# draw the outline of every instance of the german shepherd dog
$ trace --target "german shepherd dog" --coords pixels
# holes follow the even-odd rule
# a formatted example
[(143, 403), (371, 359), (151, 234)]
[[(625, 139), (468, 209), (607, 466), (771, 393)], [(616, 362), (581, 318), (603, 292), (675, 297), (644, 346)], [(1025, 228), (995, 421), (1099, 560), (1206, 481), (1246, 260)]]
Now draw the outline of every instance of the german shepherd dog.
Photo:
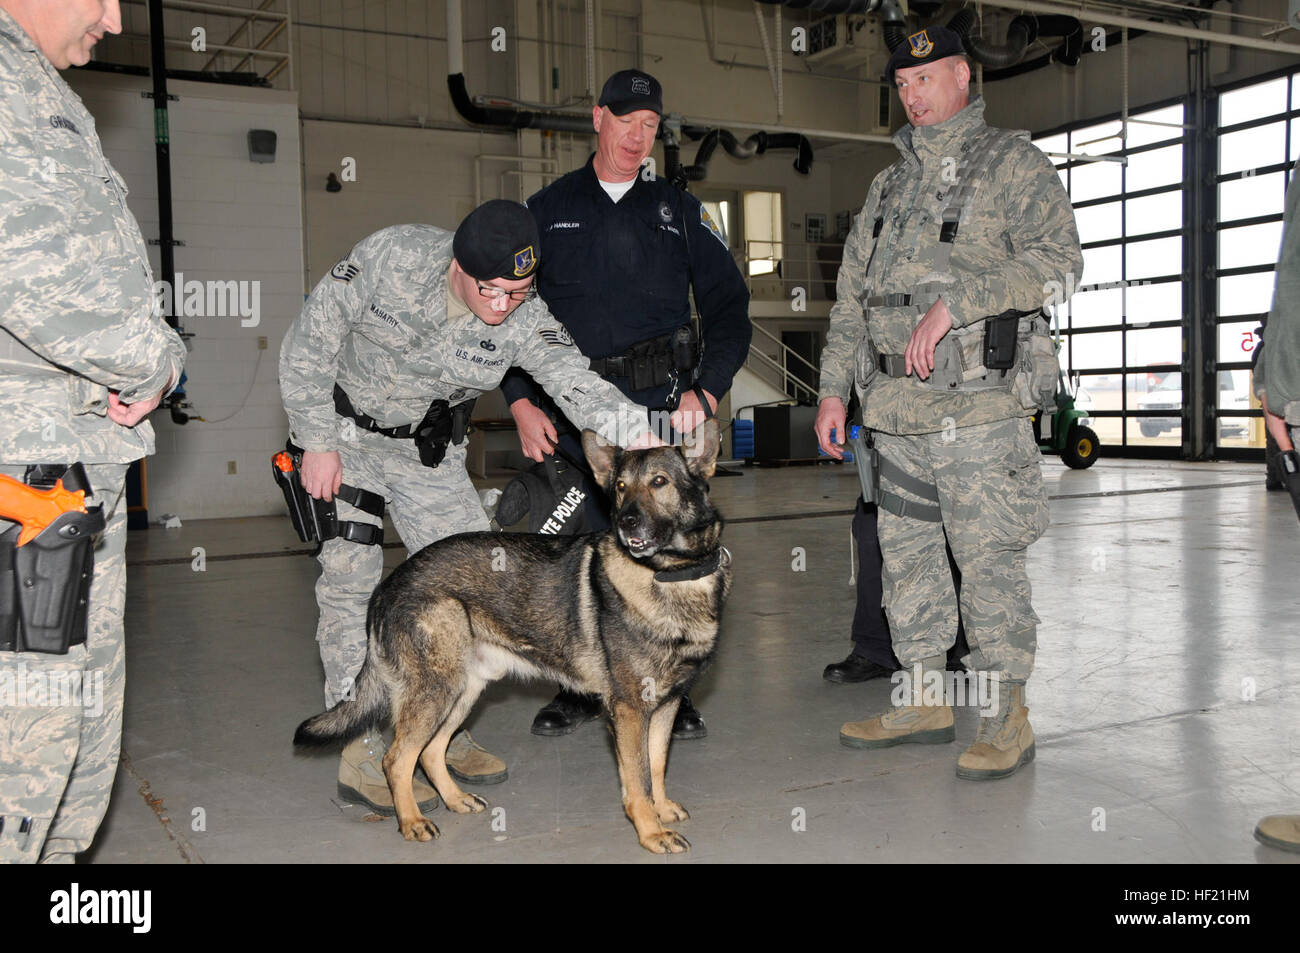
[(486, 685), (510, 674), (541, 677), (581, 693), (600, 694), (612, 719), (624, 808), (643, 847), (658, 854), (687, 851), (688, 840), (664, 824), (688, 819), (688, 812), (665, 794), (665, 772), (670, 732), (680, 700), (713, 656), (722, 608), (731, 583), (730, 556), (719, 544), (723, 521), (708, 499), (706, 482), (715, 470), (718, 445), (717, 424), (707, 420), (682, 450), (666, 447), (623, 452), (586, 430), (582, 443), (597, 480), (613, 502), (613, 529), (604, 533), (574, 536), (474, 533), (449, 537), (423, 549), (393, 571), (373, 592), (367, 614), (368, 651), (352, 698), (299, 725), (294, 745), (321, 745), (350, 739), (389, 721), (396, 736), (382, 762), (404, 838), (428, 842), (440, 832), (417, 808), (411, 785), (417, 758), (449, 809), (459, 814), (484, 812), (487, 802), (458, 788), (444, 764), (447, 745)]

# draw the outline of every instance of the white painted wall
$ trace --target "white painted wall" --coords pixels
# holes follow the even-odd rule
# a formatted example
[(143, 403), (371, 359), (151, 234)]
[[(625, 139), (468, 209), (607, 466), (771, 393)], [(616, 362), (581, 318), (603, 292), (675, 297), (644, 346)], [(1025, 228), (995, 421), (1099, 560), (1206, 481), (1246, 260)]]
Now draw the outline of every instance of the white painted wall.
[[(246, 327), (239, 316), (183, 318), (184, 327), (195, 335), (187, 364), (187, 390), (197, 413), (211, 421), (175, 426), (164, 412), (153, 415), (158, 451), (148, 464), (149, 508), (152, 517), (168, 511), (186, 519), (278, 513), (284, 502), (269, 475), (269, 456), (282, 447), (287, 429), (276, 378), (279, 341), (300, 309), (302, 298), (302, 221), (297, 108), (293, 94), (173, 81), (168, 90), (179, 99), (169, 103), (175, 238), (185, 244), (175, 250), (176, 269), (188, 281), (260, 281), (260, 324)], [(132, 190), (128, 201), (148, 241), (159, 237), (152, 100), (140, 97), (148, 79), (73, 72), (68, 77), (96, 120), (106, 153)], [(256, 164), (249, 162), (246, 137), (251, 128), (274, 129), (278, 138), (275, 163)], [(150, 259), (157, 275), (158, 248), (150, 246)], [(267, 337), (268, 349), (258, 350), (258, 337)], [(236, 474), (228, 474), (229, 461), (235, 462)]]

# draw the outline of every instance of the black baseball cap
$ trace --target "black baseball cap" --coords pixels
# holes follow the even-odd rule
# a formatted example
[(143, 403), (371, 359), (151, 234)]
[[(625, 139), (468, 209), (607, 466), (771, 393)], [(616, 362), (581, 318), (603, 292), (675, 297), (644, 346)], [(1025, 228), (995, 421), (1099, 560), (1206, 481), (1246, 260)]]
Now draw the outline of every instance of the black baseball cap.
[(951, 56), (966, 53), (960, 35), (944, 26), (931, 26), (910, 35), (893, 51), (886, 68), (886, 79), (892, 85), (895, 81), (895, 74), (897, 70), (921, 65)]
[(597, 105), (609, 108), (613, 114), (621, 116), (637, 110), (649, 109), (662, 117), (663, 109), (661, 84), (652, 76), (637, 69), (627, 69), (616, 72), (608, 78), (604, 85)]
[(530, 212), (521, 204), (503, 199), (487, 201), (468, 215), (457, 228), (453, 241), (453, 254), (462, 269), (470, 276), (481, 281), (503, 278), (514, 280), (526, 278), (534, 274), (540, 259), (539, 238), (536, 223)]

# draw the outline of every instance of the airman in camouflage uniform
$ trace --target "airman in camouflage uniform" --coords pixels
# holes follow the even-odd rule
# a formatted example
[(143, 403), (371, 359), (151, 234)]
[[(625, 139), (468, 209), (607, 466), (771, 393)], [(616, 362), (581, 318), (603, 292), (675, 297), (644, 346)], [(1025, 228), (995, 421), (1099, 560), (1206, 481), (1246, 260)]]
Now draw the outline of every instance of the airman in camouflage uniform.
[[(538, 259), (535, 223), (522, 205), (495, 200), (470, 215), (457, 233), (462, 234), (485, 213), (502, 214), (527, 232), (517, 244), (517, 263), (504, 281), (453, 257), (453, 233), (428, 225), (394, 225), (365, 238), (320, 281), (282, 343), (279, 379), (293, 442), (304, 449), (303, 484), (311, 495), (328, 500), (342, 482), (382, 495), (407, 551), (413, 553), (450, 534), (488, 530), (488, 521), (465, 469), (465, 445), (448, 444), (445, 458), (434, 468), (423, 466), (413, 441), (369, 432), (335, 410), (336, 383), (355, 409), (385, 428), (420, 422), (436, 398), (456, 405), (496, 388), (511, 365), (525, 368), (576, 422), (625, 444), (648, 435), (647, 412), (593, 372), (565, 330), (530, 289)], [(319, 559), (322, 570), (316, 589), (320, 613), (317, 635), (326, 675), (326, 700), (331, 706), (348, 693), (366, 655), (366, 603), (382, 575), (381, 548), (337, 538), (324, 543)], [(340, 794), (384, 812), (392, 805), (379, 763), (383, 744), (372, 735), (348, 745), (340, 771)], [(505, 764), (476, 746), (462, 732), (449, 747), (448, 762), (459, 779), (483, 782), (505, 779)], [(339, 500), (338, 519), (375, 524), (379, 520)], [(487, 296), (505, 289), (526, 300)], [(417, 801), (432, 801), (432, 789), (416, 792)], [(314, 473), (336, 453), (338, 461)]]
[[(93, 119), (56, 70), (88, 61), (90, 48), (103, 33), (121, 31), (117, 3), (28, 3), (0, 0), (0, 327), (0, 472), (23, 481), (28, 465), (84, 463), (96, 503), (101, 504), (108, 524), (96, 547), (86, 644), (72, 645), (66, 655), (0, 650), (0, 861), (72, 862), (76, 853), (87, 849), (106, 811), (119, 755), (124, 684), (125, 514), (124, 481), (128, 463), (154, 452), (154, 433), (145, 416), (180, 377), (186, 349), (157, 313), (145, 243), (126, 202), (126, 186), (103, 155)], [(0, 575), (0, 603), (12, 603), (14, 578)], [(82, 691), (51, 691), (61, 681)]]
[[(1052, 164), (1021, 132), (992, 129), (983, 120), (983, 101), (969, 96), (970, 70), (957, 36), (941, 27), (910, 36), (889, 61), (911, 123), (893, 137), (902, 159), (876, 177), (847, 242), (823, 362), (817, 432), (822, 448), (839, 457), (830, 430), (843, 439), (848, 388), (855, 379), (879, 454), (902, 471), (901, 483), (883, 479), (881, 487), (907, 503), (901, 515), (882, 506), (879, 518), (886, 606), (896, 655), (906, 668), (942, 671), (959, 617), (945, 549), (945, 534), (963, 578), (960, 608), (972, 650), (965, 662), (972, 671), (996, 673), (1001, 690), (997, 713), (983, 720), (977, 741), (958, 761), (958, 775), (971, 778), (1005, 777), (1034, 756), (1022, 688), (1032, 669), (1038, 618), (1031, 609), (1025, 549), (1046, 530), (1049, 514), (1031, 418), (1044, 391), (1055, 387), (1054, 370), (1029, 363), (1031, 349), (1022, 332), (1013, 372), (1004, 377), (983, 367), (984, 318), (1011, 310), (1031, 313), (1045, 305), (1052, 282), (1068, 288), (1067, 274), (1080, 275), (1082, 260), (1072, 207)], [(850, 746), (872, 748), (907, 742), (946, 742), (954, 738), (951, 706), (906, 706), (844, 727), (840, 739)], [(933, 522), (915, 516), (929, 506)]]
[[(1300, 448), (1300, 189), (1296, 177), (1299, 163), (1293, 170), (1286, 197), (1285, 218), (1272, 307), (1267, 320), (1265, 342), (1257, 356), (1253, 384), (1255, 392), (1265, 410), (1265, 424), (1282, 453)], [(1261, 819), (1254, 832), (1256, 839), (1265, 845), (1300, 854), (1300, 817), (1299, 813), (1272, 815)]]

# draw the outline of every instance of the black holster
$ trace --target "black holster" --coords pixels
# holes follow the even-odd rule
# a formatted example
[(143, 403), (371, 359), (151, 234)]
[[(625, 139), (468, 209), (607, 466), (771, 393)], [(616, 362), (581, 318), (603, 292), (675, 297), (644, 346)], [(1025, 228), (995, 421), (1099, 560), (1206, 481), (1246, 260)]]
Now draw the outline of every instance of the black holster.
[[(66, 655), (71, 645), (84, 644), (87, 638), (89, 593), (94, 572), (94, 537), (106, 527), (101, 506), (87, 507), (87, 512), (65, 511), (25, 545), (17, 546), (22, 527), (17, 524), (0, 534), (0, 650)], [(47, 488), (63, 477), (65, 489), (92, 492), (82, 464), (30, 466), (24, 480), (28, 485)]]
[(307, 493), (301, 482), (301, 464), (303, 451), (291, 442), (286, 442), (286, 452), (293, 464), (287, 471), (277, 464), (278, 454), (273, 459), (272, 474), (284, 495), (293, 527), (302, 542), (320, 542), (339, 537), (365, 545), (382, 545), (384, 536), (383, 525), (338, 520), (336, 501), (340, 499), (369, 514), (382, 519), (384, 511), (384, 499), (378, 494), (346, 484), (341, 485), (333, 500), (327, 501), (314, 498)]

